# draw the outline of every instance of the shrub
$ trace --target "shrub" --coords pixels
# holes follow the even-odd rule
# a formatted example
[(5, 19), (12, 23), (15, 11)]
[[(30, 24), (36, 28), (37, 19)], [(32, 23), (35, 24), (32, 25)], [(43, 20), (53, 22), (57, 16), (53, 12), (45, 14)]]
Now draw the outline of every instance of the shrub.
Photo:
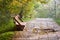
[(0, 40), (12, 40), (14, 33), (15, 32), (7, 32), (0, 34)]
[(0, 28), (0, 33), (8, 32), (9, 31), (13, 31), (14, 29), (14, 24), (12, 19), (8, 22), (7, 20), (8, 24), (3, 24)]
[(58, 23), (60, 26), (60, 19), (55, 19), (56, 23)]

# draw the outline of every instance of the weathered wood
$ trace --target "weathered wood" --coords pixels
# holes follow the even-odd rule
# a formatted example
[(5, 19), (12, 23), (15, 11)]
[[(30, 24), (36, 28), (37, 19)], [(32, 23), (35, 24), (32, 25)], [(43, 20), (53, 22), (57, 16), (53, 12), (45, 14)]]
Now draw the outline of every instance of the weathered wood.
[(16, 24), (15, 30), (19, 31), (23, 31), (23, 30), (25, 26), (24, 24), (20, 24), (22, 23), (17, 19), (16, 18), (18, 17), (14, 18), (16, 17), (12, 18), (14, 19), (15, 26)]

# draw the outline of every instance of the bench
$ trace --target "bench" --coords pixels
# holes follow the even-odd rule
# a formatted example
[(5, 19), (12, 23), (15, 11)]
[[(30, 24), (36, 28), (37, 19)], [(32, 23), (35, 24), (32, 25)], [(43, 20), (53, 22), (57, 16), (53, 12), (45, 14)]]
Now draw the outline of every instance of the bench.
[(26, 22), (21, 22), (19, 18), (17, 17), (19, 16), (15, 16), (14, 18), (13, 16), (15, 26), (15, 30), (18, 31), (23, 31), (23, 30), (25, 26)]

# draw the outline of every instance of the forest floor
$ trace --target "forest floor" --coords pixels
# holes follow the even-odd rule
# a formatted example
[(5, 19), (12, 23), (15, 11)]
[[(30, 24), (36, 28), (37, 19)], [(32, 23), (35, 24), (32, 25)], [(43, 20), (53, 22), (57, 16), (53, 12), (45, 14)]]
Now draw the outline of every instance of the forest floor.
[[(24, 27), (26, 28), (30, 28), (29, 31), (24, 31), (25, 30), (21, 31), (15, 31), (15, 36), (14, 34), (13, 40), (60, 40), (60, 27), (53, 19), (49, 18), (37, 18), (33, 20), (28, 22), (28, 23), (33, 24), (31, 23), (36, 23), (36, 25), (39, 21), (41, 26), (42, 24), (43, 28), (42, 26), (43, 30), (45, 28), (50, 28), (51, 26), (54, 30), (58, 30), (55, 32), (47, 32), (43, 34), (43, 32), (38, 33), (37, 31), (37, 33), (29, 32), (30, 31), (33, 30), (34, 26), (33, 28), (33, 25), (31, 29), (29, 25), (29, 27)], [(37, 26), (36, 27), (37, 29)], [(39, 25), (39, 27), (40, 27), (40, 26)]]

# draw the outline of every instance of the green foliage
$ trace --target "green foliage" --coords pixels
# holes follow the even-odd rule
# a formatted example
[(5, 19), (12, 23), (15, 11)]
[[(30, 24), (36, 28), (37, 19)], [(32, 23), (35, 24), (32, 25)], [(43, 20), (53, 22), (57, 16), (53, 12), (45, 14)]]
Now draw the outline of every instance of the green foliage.
[(15, 32), (7, 32), (0, 34), (0, 40), (12, 40), (14, 33)]
[(9, 23), (5, 23), (4, 25), (4, 22), (1, 26), (0, 24), (0, 33), (8, 32), (9, 31), (13, 31), (14, 29), (14, 24), (12, 19), (10, 19), (9, 22), (7, 21)]
[[(25, 18), (30, 18), (31, 19), (34, 13), (35, 14), (34, 12), (33, 14), (34, 5), (35, 7), (35, 2), (39, 2), (42, 3), (42, 1), (40, 0), (35, 0), (37, 1), (33, 0), (1, 0), (0, 3), (1, 8), (0, 6), (1, 14), (4, 16), (6, 16), (7, 12), (10, 13), (8, 14), (10, 18), (11, 15), (10, 14), (18, 14), (22, 11), (24, 11), (20, 14), (22, 14), (22, 18), (20, 18), (24, 21)], [(47, 0), (43, 0), (44, 2), (43, 3)], [(7, 19), (6, 17), (5, 19)], [(2, 17), (2, 16), (1, 15), (1, 17)], [(3, 19), (4, 19), (4, 18), (3, 17)]]
[(56, 22), (60, 25), (60, 19), (58, 20), (57, 18)]
[(25, 6), (22, 7), (24, 7), (23, 10), (22, 15), (22, 19), (24, 22), (27, 18), (27, 20), (34, 18), (31, 16), (35, 13), (33, 13), (34, 5), (32, 2), (28, 2), (28, 4), (27, 2)]
[(60, 26), (60, 18), (57, 18), (55, 19), (56, 23), (58, 23)]
[(8, 4), (8, 9), (11, 14), (18, 14), (19, 13), (21, 9), (22, 3), (19, 2), (15, 0), (13, 0), (10, 4), (9, 6)]
[[(31, 19), (33, 19), (34, 14), (35, 16), (34, 10), (34, 6), (37, 6), (34, 4), (38, 2), (42, 3), (42, 1), (40, 0), (23, 0), (19, 2), (23, 3), (22, 4), (21, 10), (20, 13), (20, 17), (22, 14), (22, 18), (20, 18), (24, 21), (27, 21)], [(48, 2), (44, 0), (42, 0), (46, 2), (44, 3), (43, 1), (44, 4)], [(22, 12), (21, 13), (21, 11), (22, 11)]]

